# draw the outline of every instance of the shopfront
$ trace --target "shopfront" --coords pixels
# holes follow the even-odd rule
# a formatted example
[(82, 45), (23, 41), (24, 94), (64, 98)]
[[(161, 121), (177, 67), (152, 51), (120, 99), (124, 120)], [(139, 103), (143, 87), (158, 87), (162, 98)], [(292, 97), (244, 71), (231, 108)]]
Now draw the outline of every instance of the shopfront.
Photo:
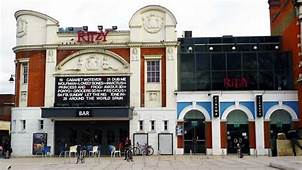
[(132, 117), (132, 113), (133, 109), (129, 107), (129, 76), (56, 76), (55, 101), (55, 107), (46, 108), (42, 108), (42, 117), (51, 119), (55, 122), (54, 125), (55, 154), (59, 154), (62, 150), (63, 146), (84, 145), (101, 145), (103, 155), (104, 154), (108, 154), (108, 146), (111, 145), (117, 146), (121, 142), (127, 137), (129, 136), (129, 121)]

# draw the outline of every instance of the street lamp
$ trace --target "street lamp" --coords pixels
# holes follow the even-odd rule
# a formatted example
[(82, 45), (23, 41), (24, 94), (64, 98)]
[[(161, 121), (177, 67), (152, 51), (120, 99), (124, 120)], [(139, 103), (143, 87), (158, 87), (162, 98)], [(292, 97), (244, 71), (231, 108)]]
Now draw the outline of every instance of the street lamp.
[(12, 83), (16, 80), (14, 80), (15, 75), (12, 74), (10, 78), (9, 77), (9, 82)]

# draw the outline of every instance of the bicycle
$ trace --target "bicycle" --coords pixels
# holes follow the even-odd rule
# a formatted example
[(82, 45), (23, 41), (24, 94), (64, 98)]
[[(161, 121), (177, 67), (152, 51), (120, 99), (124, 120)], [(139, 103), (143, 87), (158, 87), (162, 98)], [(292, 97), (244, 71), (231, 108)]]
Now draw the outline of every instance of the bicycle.
[(151, 145), (147, 145), (147, 143), (143, 144), (145, 145), (140, 145), (137, 141), (137, 147), (134, 147), (133, 150), (133, 154), (136, 155), (142, 155), (149, 156), (154, 154), (154, 150)]

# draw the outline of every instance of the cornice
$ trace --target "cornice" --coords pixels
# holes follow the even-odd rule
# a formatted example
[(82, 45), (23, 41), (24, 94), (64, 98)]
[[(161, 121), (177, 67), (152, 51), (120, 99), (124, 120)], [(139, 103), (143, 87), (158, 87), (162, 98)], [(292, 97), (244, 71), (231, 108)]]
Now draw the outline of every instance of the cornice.
[(119, 43), (114, 43), (94, 44), (52, 44), (32, 45), (23, 45), (17, 46), (12, 49), (15, 53), (19, 51), (39, 50), (54, 49), (94, 49), (94, 48), (98, 49), (103, 48), (103, 49), (122, 48), (130, 48), (134, 47), (149, 48), (163, 48), (169, 46), (177, 46), (180, 44), (176, 41), (166, 41), (168, 42), (162, 41), (164, 42), (139, 42)]

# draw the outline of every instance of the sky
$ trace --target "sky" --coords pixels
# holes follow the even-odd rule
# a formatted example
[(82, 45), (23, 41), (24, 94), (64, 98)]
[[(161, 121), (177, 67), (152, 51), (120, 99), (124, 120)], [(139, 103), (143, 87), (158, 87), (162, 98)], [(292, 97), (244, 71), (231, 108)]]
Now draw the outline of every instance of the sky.
[(118, 30), (129, 30), (128, 23), (132, 15), (139, 9), (148, 5), (160, 5), (165, 7), (173, 13), (177, 20), (177, 27), (178, 37), (182, 37), (183, 31), (189, 30), (193, 31), (193, 36), (198, 37), (221, 36), (225, 35), (242, 36), (263, 36), (270, 35), (269, 12), (267, 0), (181, 0), (183, 1), (171, 0), (95, 0), (6, 0), (0, 0), (0, 90), (0, 94), (14, 94), (14, 84), (8, 81), (11, 75), (15, 73), (15, 67), (14, 63), (15, 55), (12, 49), (15, 45), (16, 41), (16, 21), (14, 17), (15, 12), (22, 9), (33, 10), (49, 15), (59, 21), (60, 27), (79, 26), (87, 25), (92, 30), (97, 30), (97, 25), (102, 25), (106, 28), (114, 25), (118, 26)]

